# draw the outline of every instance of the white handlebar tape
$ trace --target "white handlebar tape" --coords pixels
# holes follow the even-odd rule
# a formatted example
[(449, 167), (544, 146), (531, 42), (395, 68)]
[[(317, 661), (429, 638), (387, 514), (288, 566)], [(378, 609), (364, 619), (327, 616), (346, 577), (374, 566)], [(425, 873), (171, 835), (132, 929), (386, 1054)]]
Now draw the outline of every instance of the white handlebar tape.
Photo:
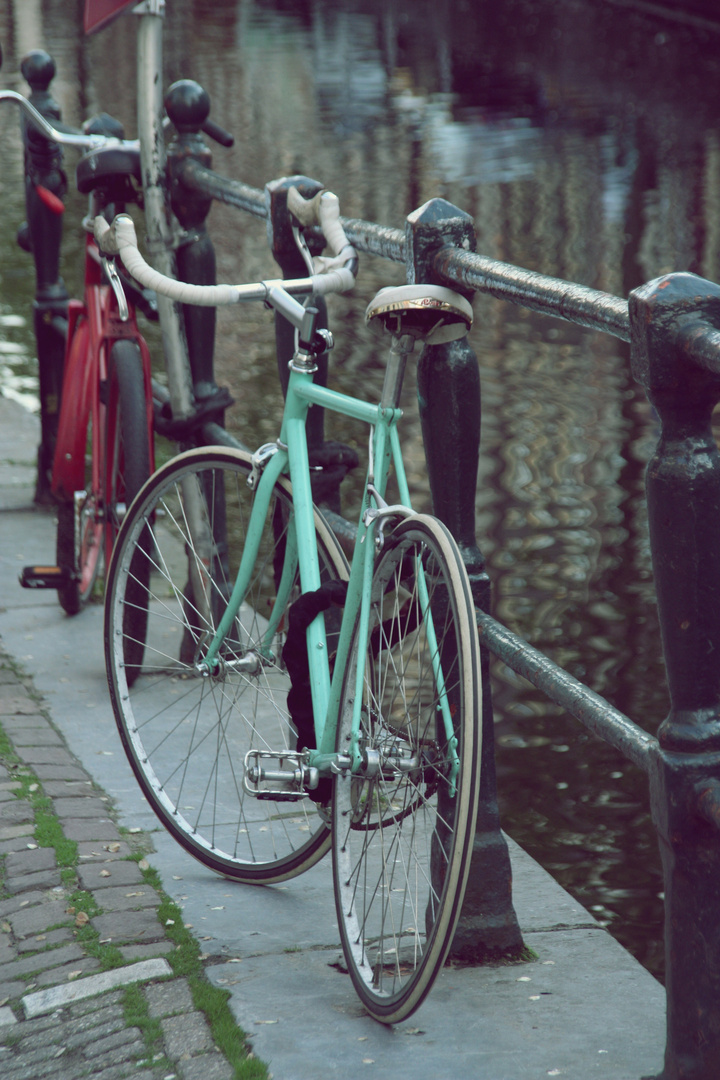
[(138, 250), (134, 223), (128, 215), (117, 215), (111, 227), (101, 218), (95, 218), (95, 237), (102, 250), (112, 254), (119, 254), (128, 272), (142, 285), (178, 302), (198, 306), (218, 306), (237, 303), (240, 298), (237, 288), (229, 285), (201, 286), (176, 281), (161, 274), (148, 265)]

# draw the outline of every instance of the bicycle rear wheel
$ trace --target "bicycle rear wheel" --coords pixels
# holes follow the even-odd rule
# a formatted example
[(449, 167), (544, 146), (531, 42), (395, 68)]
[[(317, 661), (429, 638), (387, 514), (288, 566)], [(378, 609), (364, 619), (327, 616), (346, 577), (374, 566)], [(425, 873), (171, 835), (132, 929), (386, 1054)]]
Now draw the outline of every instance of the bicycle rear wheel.
[(372, 1017), (389, 1024), (406, 1018), (422, 1003), (446, 957), (459, 916), (469, 867), (480, 783), (480, 660), (474, 606), (461, 556), (447, 529), (434, 519), (417, 515), (399, 525), (387, 540), (373, 573), (368, 652), (360, 656), (359, 630), (356, 624), (345, 677), (337, 740), (338, 751), (349, 746), (358, 664), (364, 664), (359, 746), (366, 763), (361, 774), (336, 776), (333, 798), (333, 860), (336, 906), (344, 953), (355, 988)]
[[(152, 468), (151, 437), (147, 409), (142, 358), (138, 344), (129, 340), (119, 340), (114, 343), (110, 352), (108, 367), (108, 394), (106, 420), (104, 503), (105, 509), (105, 558), (108, 566), (120, 525), (130, 504), (150, 475)], [(127, 583), (124, 634), (125, 661), (128, 684), (132, 684), (140, 670), (146, 633), (149, 575), (149, 561), (146, 554), (149, 541), (147, 534), (142, 534), (139, 539)]]
[[(276, 483), (249, 591), (226, 643), (221, 675), (204, 678), (194, 664), (225, 608), (243, 551), (253, 495), (246, 482), (251, 470), (251, 455), (216, 447), (185, 452), (156, 473), (143, 489), (121, 527), (108, 577), (105, 631), (106, 662), (113, 706), (122, 741), (142, 790), (165, 827), (193, 855), (212, 870), (236, 880), (257, 883), (280, 881), (309, 867), (329, 849), (330, 833), (313, 801), (259, 800), (243, 788), (243, 762), (247, 750), (295, 750), (296, 734), (288, 715), (287, 698), (290, 682), (281, 656), (288, 623), (286, 611), (272, 641), (273, 658), (253, 674), (233, 667), (232, 662), (257, 649), (264, 638), (282, 566), (288, 526), (293, 514), (292, 488), (283, 478)], [(130, 590), (140, 556), (149, 572), (146, 645), (142, 666), (131, 686), (127, 670), (127, 609), (133, 605)], [(347, 578), (347, 564), (331, 530), (316, 511), (315, 526), (323, 582)], [(297, 581), (291, 590), (290, 603), (300, 593)]]

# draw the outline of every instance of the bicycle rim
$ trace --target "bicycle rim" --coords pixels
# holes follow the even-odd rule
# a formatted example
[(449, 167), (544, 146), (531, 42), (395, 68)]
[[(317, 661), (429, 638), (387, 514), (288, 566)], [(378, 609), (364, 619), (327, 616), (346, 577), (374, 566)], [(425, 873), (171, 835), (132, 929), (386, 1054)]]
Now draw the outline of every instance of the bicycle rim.
[[(249, 454), (215, 448), (187, 452), (160, 470), (143, 489), (121, 527), (109, 573), (105, 631), (106, 661), (115, 716), (128, 757), (144, 792), (163, 824), (191, 854), (211, 869), (236, 880), (261, 883), (280, 881), (309, 867), (329, 849), (329, 831), (312, 800), (290, 801), (260, 800), (245, 791), (242, 780), (245, 754), (252, 749), (279, 751), (295, 749), (296, 736), (287, 711), (289, 679), (281, 658), (288, 618), (285, 614), (272, 641), (272, 659), (253, 675), (228, 665), (258, 647), (264, 637), (281, 569), (287, 524), (293, 509), (291, 486), (282, 479), (276, 484), (249, 592), (225, 644), (221, 676), (204, 678), (197, 673), (195, 660), (224, 610), (244, 545), (253, 495), (246, 483), (252, 465)], [(128, 587), (136, 571), (138, 551), (149, 568), (146, 645), (141, 669), (130, 686), (126, 668)], [(333, 535), (318, 512), (315, 521), (322, 580), (347, 577), (347, 565)]]
[(339, 750), (349, 745), (358, 663), (364, 665), (359, 747), (367, 765), (360, 774), (337, 776), (333, 796), (333, 864), (337, 915), (348, 969), (361, 1000), (373, 1017), (387, 1024), (405, 1019), (422, 1003), (447, 955), (461, 908), (469, 867), (480, 782), (480, 668), (478, 640), (468, 578), (456, 545), (445, 528), (434, 519), (417, 516), (399, 525), (387, 542), (373, 573), (370, 632), (367, 654), (360, 658), (357, 625), (345, 677), (337, 744)]

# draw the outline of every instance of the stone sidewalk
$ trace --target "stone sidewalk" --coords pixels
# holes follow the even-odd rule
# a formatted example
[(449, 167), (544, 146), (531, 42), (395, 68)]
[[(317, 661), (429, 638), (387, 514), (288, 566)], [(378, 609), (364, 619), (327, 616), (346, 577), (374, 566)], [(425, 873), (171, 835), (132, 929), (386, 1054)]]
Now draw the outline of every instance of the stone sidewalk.
[[(216, 1047), (206, 1016), (194, 1004), (190, 981), (173, 973), (173, 958), (183, 950), (167, 934), (177, 920), (163, 917), (162, 907), (169, 902), (154, 887), (147, 862), (141, 858), (143, 837), (140, 828), (120, 831), (112, 818), (109, 800), (71, 753), (39, 705), (30, 680), (19, 675), (0, 647), (0, 847), (0, 1074), (4, 1080), (82, 1080), (121, 1080), (126, 1076), (186, 1080), (232, 1080), (236, 1071)], [(257, 1076), (266, 1074), (259, 1062)], [(236, 1028), (238, 1046), (244, 1041)]]

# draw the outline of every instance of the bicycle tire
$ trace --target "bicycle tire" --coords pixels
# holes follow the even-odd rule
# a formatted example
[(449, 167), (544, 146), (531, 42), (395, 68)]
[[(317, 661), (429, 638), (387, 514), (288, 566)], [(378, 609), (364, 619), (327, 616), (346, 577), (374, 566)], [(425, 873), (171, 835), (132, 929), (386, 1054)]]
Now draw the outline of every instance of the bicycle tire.
[[(151, 430), (149, 424), (141, 351), (135, 341), (119, 340), (113, 344), (109, 354), (105, 444), (104, 504), (105, 508), (105, 559), (109, 567), (112, 549), (124, 516), (131, 503), (151, 474)], [(126, 674), (130, 686), (139, 673), (142, 661), (146, 631), (149, 576), (149, 561), (143, 554), (149, 542), (147, 536), (141, 536), (128, 580), (128, 602), (124, 611), (124, 633)]]
[[(273, 640), (274, 661), (253, 675), (224, 666), (220, 676), (201, 678), (194, 666), (195, 654), (223, 611), (243, 548), (252, 497), (247, 481), (252, 467), (250, 454), (216, 447), (187, 451), (158, 471), (144, 487), (119, 531), (108, 579), (105, 630), (106, 664), (114, 712), (124, 748), (145, 796), (162, 823), (188, 852), (212, 870), (234, 880), (252, 883), (277, 883), (310, 867), (330, 849), (330, 831), (314, 802), (261, 801), (245, 791), (242, 782), (243, 757), (248, 749), (294, 750), (295, 733), (287, 711), (288, 678), (281, 657), (288, 622), (286, 613)], [(250, 590), (226, 646), (231, 657), (249, 649), (263, 634), (281, 565), (284, 533), (293, 505), (291, 484), (281, 477), (275, 486)], [(145, 550), (151, 571), (144, 665), (131, 687), (127, 681), (124, 656), (124, 609), (132, 554), (144, 532), (152, 542)], [(318, 510), (314, 513), (322, 580), (347, 578), (347, 563), (331, 530)], [(216, 539), (206, 551), (192, 538), (187, 520), (194, 511)], [(188, 565), (192, 566), (195, 580), (188, 589)], [(203, 533), (196, 521), (193, 537)]]
[[(335, 777), (332, 808), (334, 889), (341, 939), (348, 970), (363, 1005), (376, 1020), (388, 1024), (404, 1020), (422, 1004), (446, 958), (461, 909), (471, 857), (480, 782), (480, 730), (481, 682), (478, 638), (469, 581), (457, 546), (444, 525), (432, 518), (418, 515), (402, 522), (388, 538), (375, 566), (372, 580), (370, 634), (364, 665), (360, 747), (366, 758), (365, 771), (353, 776), (348, 772)], [(336, 745), (339, 752), (349, 746), (360, 648), (358, 619), (354, 632), (345, 674)], [(443, 682), (457, 746), (457, 770), (453, 790), (449, 743), (439, 704)]]

